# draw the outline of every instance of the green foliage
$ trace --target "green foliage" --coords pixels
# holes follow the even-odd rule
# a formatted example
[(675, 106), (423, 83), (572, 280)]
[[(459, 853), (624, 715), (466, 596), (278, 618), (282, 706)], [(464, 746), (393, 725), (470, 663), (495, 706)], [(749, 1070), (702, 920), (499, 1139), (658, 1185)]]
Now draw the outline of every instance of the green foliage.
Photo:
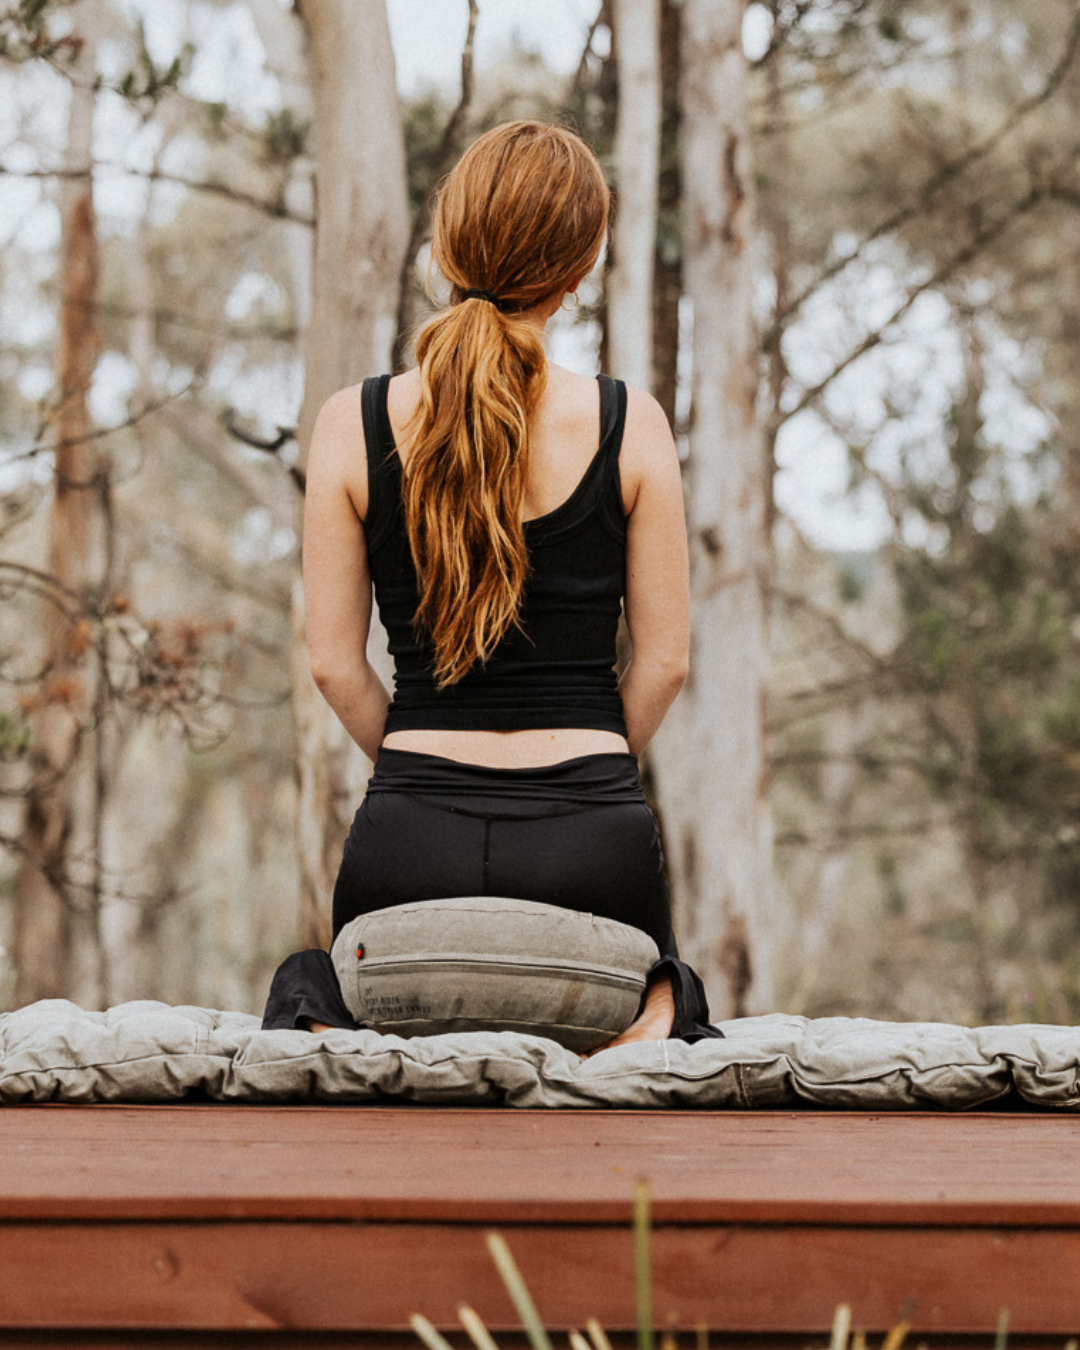
[(304, 152), (310, 129), (308, 125), (297, 120), (294, 109), (286, 107), (268, 112), (262, 134), (262, 148), (264, 156), (270, 162), (287, 163)]
[[(1016, 501), (1000, 468), (1008, 452), (989, 437), (978, 412), (984, 383), (980, 356), (969, 348), (966, 383), (945, 422), (947, 464), (935, 480), (905, 494), (909, 512), (921, 513), (932, 543), (898, 550), (897, 572), (904, 624), (898, 644), (908, 688), (923, 710), (928, 744), (935, 750), (925, 781), (955, 814), (976, 893), (1000, 886), (1018, 890), (1016, 916), (1061, 909), (1058, 934), (1080, 931), (1074, 900), (1080, 888), (1080, 833), (1075, 824), (1080, 806), (1080, 651), (1073, 635), (1080, 618), (1075, 587), (1061, 585), (1060, 506), (1049, 493), (1027, 506)], [(976, 943), (988, 940), (972, 914), (970, 933), (958, 928), (959, 940)], [(995, 941), (1016, 945), (1018, 933), (1008, 924)], [(940, 925), (923, 930), (941, 940), (947, 935)]]
[(451, 110), (444, 99), (436, 92), (431, 92), (411, 101), (403, 107), (403, 127), (406, 149), (409, 200), (414, 212), (424, 208), (434, 184), (434, 169), (445, 126), (451, 114)]
[(73, 34), (52, 32), (51, 24), (54, 17), (70, 8), (67, 0), (19, 0), (16, 4), (0, 14), (0, 58), (19, 63), (35, 59), (50, 60), (60, 57), (74, 58), (81, 48), (81, 41)]
[(840, 600), (845, 603), (856, 603), (867, 594), (873, 570), (874, 560), (872, 554), (864, 552), (847, 551), (836, 556), (838, 575), (838, 591)]
[(226, 134), (226, 125), (228, 114), (228, 108), (226, 103), (219, 101), (210, 101), (203, 104), (210, 135), (215, 139), (222, 139)]
[[(878, 948), (853, 951), (849, 965), (878, 971), (832, 1010), (864, 1011), (868, 998), (887, 1015), (987, 1020), (988, 1013), (1070, 1021), (1080, 1015), (1080, 605), (1080, 477), (1076, 446), (1080, 276), (1069, 249), (1076, 211), (1047, 203), (972, 249), (955, 273), (947, 265), (993, 221), (1003, 220), (1039, 176), (1074, 178), (1078, 54), (1061, 84), (1045, 83), (1068, 48), (1071, 15), (1023, 0), (968, 7), (872, 0), (854, 9), (844, 2), (801, 14), (778, 2), (780, 116), (759, 83), (759, 151), (767, 229), (784, 222), (790, 295), (809, 287), (821, 309), (814, 325), (784, 320), (784, 352), (823, 331), (821, 314), (848, 326), (828, 356), (841, 359), (869, 334), (870, 399), (847, 372), (826, 390), (822, 421), (848, 451), (851, 490), (878, 491), (896, 527), (879, 558), (897, 585), (874, 632), (876, 589), (861, 596), (838, 561), (829, 614), (858, 638), (839, 671), (816, 651), (823, 686), (822, 767), (812, 787), (797, 754), (810, 729), (778, 699), (777, 723), (792, 722), (780, 743), (778, 793), (810, 846), (791, 845), (790, 875), (819, 897), (810, 851), (827, 840), (848, 868), (851, 912), (877, 907), (883, 935)], [(912, 378), (887, 352), (894, 341), (915, 355), (926, 327), (885, 326), (879, 347), (862, 287), (877, 274), (900, 299), (934, 277), (935, 330), (952, 335), (960, 376), (929, 362)], [(858, 765), (824, 825), (813, 820), (845, 758)], [(1008, 423), (1018, 409), (1045, 417), (1046, 430), (1018, 434)], [(815, 279), (847, 257), (854, 262), (815, 290)], [(952, 400), (936, 417), (929, 409), (951, 379)], [(836, 629), (817, 628), (819, 647), (831, 648)], [(1012, 49), (1000, 43), (1006, 29), (1022, 40)], [(794, 404), (800, 380), (793, 377), (785, 395)], [(849, 717), (859, 732), (835, 734)], [(851, 925), (847, 907), (830, 922)]]
[(878, 21), (878, 33), (889, 42), (900, 42), (903, 38), (904, 34), (899, 15), (894, 13), (882, 15)]
[(115, 91), (132, 104), (151, 110), (168, 91), (176, 90), (182, 77), (187, 74), (196, 50), (193, 43), (185, 41), (180, 52), (165, 66), (158, 66), (154, 61), (147, 46), (144, 27), (140, 19), (136, 26), (136, 65), (125, 72), (115, 86)]
[(0, 762), (9, 762), (23, 757), (29, 748), (29, 728), (24, 715), (19, 711), (0, 710)]

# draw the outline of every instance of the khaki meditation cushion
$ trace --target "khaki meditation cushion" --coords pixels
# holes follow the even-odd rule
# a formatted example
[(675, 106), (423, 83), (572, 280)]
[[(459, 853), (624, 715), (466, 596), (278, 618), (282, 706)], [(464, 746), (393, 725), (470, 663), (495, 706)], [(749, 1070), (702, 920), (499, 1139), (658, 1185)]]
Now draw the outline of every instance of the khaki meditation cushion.
[(384, 1033), (415, 1037), (462, 1030), (526, 1032), (544, 1036), (580, 1053), (592, 1050), (628, 1027), (638, 1013), (650, 969), (660, 956), (653, 939), (634, 927), (594, 915), (534, 902), (495, 897), (465, 897), (412, 903), (363, 914), (342, 928), (330, 951), (345, 1003), (356, 1020)]

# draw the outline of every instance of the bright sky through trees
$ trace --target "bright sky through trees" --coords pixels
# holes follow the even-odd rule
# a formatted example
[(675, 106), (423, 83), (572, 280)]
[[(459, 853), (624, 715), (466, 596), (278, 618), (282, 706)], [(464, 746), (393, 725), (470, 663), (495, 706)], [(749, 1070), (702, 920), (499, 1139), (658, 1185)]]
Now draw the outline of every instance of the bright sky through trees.
[[(112, 0), (119, 9), (141, 14), (153, 59), (166, 66), (188, 37), (198, 52), (185, 83), (190, 93), (208, 100), (226, 100), (254, 117), (279, 105), (281, 94), (277, 81), (265, 65), (256, 28), (245, 4), (196, 5), (190, 10), (172, 0)], [(876, 493), (846, 494), (847, 455), (838, 438), (812, 413), (804, 413), (783, 426), (777, 443), (776, 502), (818, 545), (836, 548), (874, 548), (888, 533), (889, 523)], [(476, 69), (480, 78), (515, 48), (536, 52), (557, 73), (568, 76), (576, 67), (599, 0), (482, 0), (475, 42)], [(386, 0), (400, 88), (406, 98), (435, 87), (452, 99), (460, 76), (460, 55), (467, 24), (466, 0)], [(874, 402), (893, 378), (905, 378), (932, 353), (925, 393), (936, 411), (956, 370), (953, 352), (940, 352), (938, 326), (925, 307), (912, 312), (892, 348), (867, 357), (836, 390), (855, 416), (868, 397)], [(128, 111), (114, 101), (103, 100), (96, 150), (99, 160), (95, 191), (103, 232), (122, 230), (144, 210), (145, 183), (109, 164), (146, 168), (154, 149), (155, 129), (140, 133)], [(58, 216), (39, 184), (15, 179), (2, 185), (6, 237), (19, 219), (24, 222), (21, 243), (32, 248), (55, 249)], [(818, 313), (815, 322), (798, 325), (789, 335), (790, 359), (795, 370), (812, 367), (827, 347), (817, 337), (833, 326), (829, 314)], [(770, 18), (762, 4), (748, 6), (743, 38), (749, 55), (759, 54), (768, 40)], [(552, 335), (554, 358), (579, 366), (581, 333), (564, 327)], [(33, 121), (48, 137), (59, 136), (62, 106), (45, 91)], [(170, 198), (184, 191), (157, 184), (157, 210), (168, 209)], [(853, 268), (850, 280), (865, 293), (874, 286), (874, 276)], [(122, 398), (124, 389), (99, 370), (96, 385), (109, 385)], [(110, 61), (118, 78), (126, 55), (117, 48)], [(1045, 430), (1041, 425), (1018, 438), (1025, 443)], [(883, 266), (878, 275), (893, 285), (892, 269)], [(102, 62), (109, 68), (111, 53), (105, 49)], [(7, 157), (16, 166), (18, 146)], [(99, 387), (96, 411), (104, 411)], [(288, 420), (289, 410), (281, 407), (277, 415)], [(22, 322), (32, 325), (36, 317), (28, 313)], [(602, 52), (602, 34), (594, 42)]]

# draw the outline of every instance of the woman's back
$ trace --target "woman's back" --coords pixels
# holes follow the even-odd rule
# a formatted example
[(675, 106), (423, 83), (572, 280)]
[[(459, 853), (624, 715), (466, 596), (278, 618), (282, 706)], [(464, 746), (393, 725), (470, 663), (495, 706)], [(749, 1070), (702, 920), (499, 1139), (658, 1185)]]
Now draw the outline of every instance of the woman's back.
[[(378, 421), (356, 387), (332, 396), (316, 421), (310, 448), (304, 549), (308, 636), (316, 680), (343, 722), (370, 756), (384, 744), (493, 766), (540, 765), (591, 753), (639, 751), (654, 731), (686, 672), (688, 635), (686, 543), (677, 455), (664, 414), (648, 393), (620, 389), (618, 427), (605, 448), (601, 422), (615, 381), (587, 379), (549, 363), (543, 344), (544, 326), (595, 265), (606, 235), (609, 194), (598, 162), (581, 140), (563, 128), (524, 121), (495, 129), (475, 142), (440, 188), (433, 209), (432, 259), (450, 286), (450, 303), (432, 315), (416, 337), (417, 368), (381, 381)], [(421, 716), (440, 702), (434, 695), (414, 700), (407, 720), (367, 666), (363, 648), (371, 606), (371, 555), (386, 534), (386, 499), (396, 502), (397, 586), (384, 568), (383, 596), (394, 594), (398, 670), (414, 696), (421, 685), (415, 648), (422, 642), (425, 678), (446, 708), (466, 701), (451, 692), (471, 678), (473, 692), (510, 645), (526, 643), (532, 539), (546, 528), (539, 523), (576, 497), (602, 460), (605, 523), (620, 545), (618, 591), (612, 598), (610, 548), (592, 550), (605, 577), (599, 623), (605, 639), (606, 667), (596, 648), (577, 658), (571, 641), (565, 672), (571, 682), (580, 669), (597, 713), (574, 718), (573, 698), (513, 725), (504, 713), (458, 719)], [(615, 689), (614, 624), (623, 590), (633, 659)], [(575, 612), (576, 579), (586, 577), (591, 556), (588, 547), (565, 570), (567, 613)], [(545, 650), (551, 652), (555, 597), (549, 588)], [(520, 683), (522, 707), (536, 678), (535, 661)], [(369, 521), (369, 489), (377, 494), (374, 523)], [(401, 615), (409, 580), (413, 612)], [(383, 468), (388, 455), (398, 477), (391, 483)], [(557, 656), (549, 664), (553, 682), (562, 670)]]
[[(597, 381), (549, 363), (545, 390), (529, 426), (529, 459), (522, 520), (534, 519), (552, 512), (571, 496), (597, 451), (600, 434), (600, 399)], [(419, 367), (392, 378), (388, 390), (388, 410), (394, 438), (406, 467), (408, 459), (407, 427), (416, 410), (421, 391)], [(628, 514), (633, 502), (623, 483), (624, 510)], [(620, 471), (625, 480), (627, 473), (620, 454)]]

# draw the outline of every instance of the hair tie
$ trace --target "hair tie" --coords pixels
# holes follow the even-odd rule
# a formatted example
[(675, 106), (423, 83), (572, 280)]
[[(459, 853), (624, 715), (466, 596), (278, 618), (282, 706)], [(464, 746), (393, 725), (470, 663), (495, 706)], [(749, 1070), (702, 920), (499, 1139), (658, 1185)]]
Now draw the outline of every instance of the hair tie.
[(463, 293), (463, 299), (476, 298), (485, 300), (491, 303), (501, 310), (502, 308), (502, 302), (493, 294), (489, 291), (477, 288), (465, 289)]

